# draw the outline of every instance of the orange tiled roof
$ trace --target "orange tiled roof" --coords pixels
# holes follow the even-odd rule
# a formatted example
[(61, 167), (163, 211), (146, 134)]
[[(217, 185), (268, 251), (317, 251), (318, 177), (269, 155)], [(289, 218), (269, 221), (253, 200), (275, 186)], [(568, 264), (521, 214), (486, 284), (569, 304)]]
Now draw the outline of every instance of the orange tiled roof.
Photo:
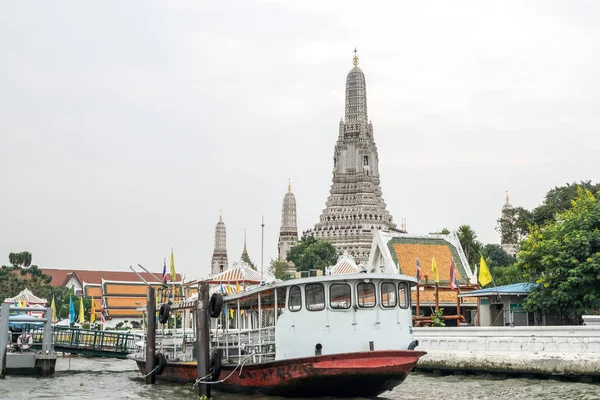
[(421, 270), (421, 282), (425, 283), (425, 276), (427, 276), (429, 282), (433, 282), (434, 278), (432, 271), (432, 260), (434, 256), (435, 258), (441, 285), (449, 282), (450, 261), (453, 259), (457, 269), (457, 278), (460, 284), (465, 284), (468, 276), (457, 249), (454, 245), (444, 239), (434, 238), (394, 237), (387, 243), (393, 259), (397, 263), (402, 274), (415, 277), (416, 275), (416, 259), (419, 259)]
[[(102, 284), (102, 292), (104, 296), (116, 296), (120, 295), (124, 296), (145, 297), (147, 293), (148, 286), (142, 282), (124, 282), (104, 281)], [(162, 283), (151, 284), (152, 287), (162, 287)]]

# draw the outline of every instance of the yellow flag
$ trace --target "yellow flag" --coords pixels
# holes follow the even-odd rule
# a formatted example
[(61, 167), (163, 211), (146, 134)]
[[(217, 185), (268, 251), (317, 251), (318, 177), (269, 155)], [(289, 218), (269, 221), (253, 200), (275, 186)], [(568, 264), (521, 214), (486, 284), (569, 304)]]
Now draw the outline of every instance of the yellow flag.
[(51, 307), (53, 315), (52, 319), (52, 323), (56, 324), (57, 318), (56, 312), (55, 299), (53, 295), (52, 304), (51, 302)]
[(229, 282), (228, 283), (228, 294), (233, 294), (233, 291), (231, 286)]
[(490, 272), (483, 256), (482, 255), (480, 261), (479, 274), (478, 279), (481, 286), (485, 286), (491, 282), (492, 282), (492, 278)]
[(239, 282), (240, 281), (236, 281), (236, 285), (237, 293), (241, 293), (241, 288)]
[(431, 269), (434, 276), (434, 281), (437, 283), (439, 283), (439, 277), (438, 270), (435, 258), (433, 255), (432, 260), (432, 267)]
[(79, 323), (82, 324), (83, 324), (85, 319), (84, 314), (84, 308), (83, 301), (83, 297), (80, 298), (79, 316)]
[(95, 302), (93, 296), (92, 299), (91, 311), (90, 318), (90, 323), (94, 323), (96, 318), (95, 315), (96, 312), (95, 307)]
[(176, 282), (176, 273), (174, 259), (173, 249), (171, 249), (170, 262), (170, 277), (172, 282)]
[(234, 316), (234, 310), (232, 309), (229, 310), (230, 314), (230, 318), (233, 318)]

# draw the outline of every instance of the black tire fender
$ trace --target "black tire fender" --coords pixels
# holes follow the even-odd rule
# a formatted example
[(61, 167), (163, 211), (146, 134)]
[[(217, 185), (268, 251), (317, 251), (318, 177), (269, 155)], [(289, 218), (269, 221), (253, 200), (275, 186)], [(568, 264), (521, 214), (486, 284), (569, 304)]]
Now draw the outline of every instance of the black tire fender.
[(214, 382), (218, 381), (221, 372), (222, 358), (220, 353), (216, 350), (214, 350), (211, 355), (209, 368), (210, 374), (209, 381)]
[(166, 358), (162, 353), (156, 353), (155, 356), (155, 366), (156, 370), (154, 374), (156, 375), (160, 375), (164, 372), (167, 363)]
[(222, 311), (223, 307), (223, 296), (219, 293), (213, 293), (213, 294), (210, 299), (209, 306), (209, 313), (212, 318), (216, 318), (219, 317)]
[(162, 304), (159, 310), (159, 323), (164, 324), (168, 322), (170, 311), (170, 305), (167, 303), (163, 303), (165, 304)]

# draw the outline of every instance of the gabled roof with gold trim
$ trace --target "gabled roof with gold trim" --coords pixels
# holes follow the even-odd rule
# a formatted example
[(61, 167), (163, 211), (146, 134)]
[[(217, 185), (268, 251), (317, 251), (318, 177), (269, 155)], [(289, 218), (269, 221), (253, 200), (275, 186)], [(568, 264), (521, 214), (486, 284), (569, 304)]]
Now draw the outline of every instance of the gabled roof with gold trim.
[(446, 235), (437, 234), (427, 235), (410, 235), (397, 232), (375, 231), (368, 267), (371, 272), (400, 273), (406, 275), (416, 277), (416, 262), (418, 257), (421, 270), (421, 283), (434, 282), (434, 275), (432, 271), (432, 259), (435, 258), (441, 285), (448, 284), (451, 260), (453, 260), (457, 269), (457, 277), (460, 285), (467, 284), (467, 278), (472, 285), (477, 283), (477, 279), (468, 264), (466, 257), (458, 239), (454, 233)]

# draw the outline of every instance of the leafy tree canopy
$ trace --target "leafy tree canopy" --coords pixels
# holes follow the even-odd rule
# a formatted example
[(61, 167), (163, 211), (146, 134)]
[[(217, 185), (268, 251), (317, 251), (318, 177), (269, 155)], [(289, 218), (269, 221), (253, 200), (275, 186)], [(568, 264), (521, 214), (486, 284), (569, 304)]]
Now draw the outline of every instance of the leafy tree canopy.
[(9, 261), (10, 265), (3, 265), (0, 270), (0, 299), (13, 297), (26, 287), (39, 297), (44, 297), (45, 295), (43, 290), (46, 286), (50, 287), (51, 277), (45, 274), (35, 265), (31, 265), (32, 259), (31, 253), (27, 252), (22, 252), (18, 253), (9, 253)]
[(516, 259), (512, 256), (507, 253), (500, 245), (496, 244), (487, 244), (481, 247), (481, 255), (483, 255), (485, 259), (487, 264), (491, 269), (495, 269), (497, 267), (506, 267), (511, 265), (515, 263)]
[(324, 271), (325, 267), (336, 264), (337, 258), (335, 247), (330, 243), (326, 241), (318, 239), (312, 236), (303, 236), (296, 246), (292, 247), (288, 252), (287, 257), (288, 260), (294, 262), (298, 271), (308, 271), (312, 269), (315, 269)]
[(271, 260), (270, 267), (270, 271), (273, 275), (276, 278), (282, 280), (288, 280), (292, 278), (288, 272), (287, 273), (287, 269), (288, 265), (287, 262), (276, 260)]
[(468, 225), (463, 225), (458, 228), (457, 233), (458, 238), (469, 263), (472, 266), (479, 263), (480, 256), (480, 252), (482, 245), (477, 239), (477, 235), (473, 229)]
[[(600, 201), (591, 191), (578, 188), (576, 200), (572, 202), (572, 208), (556, 215), (555, 221), (548, 221), (544, 227), (533, 227), (529, 237), (522, 243), (517, 266), (525, 271), (526, 277), (540, 285), (527, 297), (526, 306), (528, 310), (557, 315), (564, 322), (570, 323), (577, 322), (581, 315), (600, 308)], [(564, 197), (556, 193), (549, 198), (557, 198), (564, 207)], [(570, 193), (570, 188), (559, 193)]]

